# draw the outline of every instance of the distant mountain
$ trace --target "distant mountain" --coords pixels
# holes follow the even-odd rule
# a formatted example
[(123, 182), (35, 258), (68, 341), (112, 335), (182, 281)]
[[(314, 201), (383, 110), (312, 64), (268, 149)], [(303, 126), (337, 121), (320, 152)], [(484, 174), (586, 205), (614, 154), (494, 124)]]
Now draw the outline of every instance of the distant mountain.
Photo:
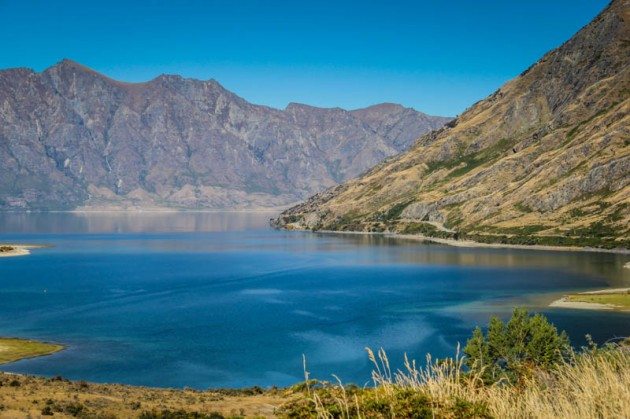
[(202, 81), (164, 75), (145, 83), (125, 83), (113, 80), (70, 60), (64, 61), (40, 73), (24, 68), (0, 70), (0, 210), (50, 210), (113, 207), (235, 208), (280, 206), (296, 201), (357, 175), (386, 158), (407, 149), (420, 135), (441, 126), (451, 119), (431, 116), (397, 105), (383, 104), (360, 110), (325, 109), (292, 103), (284, 111), (251, 104), (225, 89), (214, 80)]
[(443, 128), (425, 135), (407, 152), (387, 160), (360, 177), (312, 197), (305, 203), (288, 210), (277, 220), (277, 225), (292, 228), (374, 231), (412, 232), (445, 237), (465, 235), (476, 240), (508, 243), (615, 246), (629, 247), (630, 232), (630, 1), (615, 0), (592, 22), (559, 48), (548, 53), (518, 77), (473, 106)]

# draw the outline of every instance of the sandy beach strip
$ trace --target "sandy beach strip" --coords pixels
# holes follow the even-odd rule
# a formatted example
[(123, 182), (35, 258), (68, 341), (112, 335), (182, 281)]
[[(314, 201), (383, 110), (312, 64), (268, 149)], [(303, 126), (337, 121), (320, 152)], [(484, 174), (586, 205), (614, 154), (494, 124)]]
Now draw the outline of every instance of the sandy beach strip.
[(579, 309), (592, 310), (615, 310), (617, 307), (610, 305), (606, 304), (594, 303), (582, 302), (568, 301), (564, 296), (562, 298), (553, 302), (549, 304), (550, 307), (563, 308)]

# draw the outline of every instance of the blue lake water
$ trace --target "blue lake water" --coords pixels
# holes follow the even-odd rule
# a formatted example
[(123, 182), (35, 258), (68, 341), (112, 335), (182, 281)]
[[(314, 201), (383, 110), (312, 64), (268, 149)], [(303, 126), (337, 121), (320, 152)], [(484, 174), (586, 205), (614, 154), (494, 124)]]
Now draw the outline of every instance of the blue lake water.
[(565, 291), (630, 285), (630, 270), (622, 268), (630, 255), (497, 249), (465, 249), (365, 235), (339, 235), (278, 231), (268, 228), (269, 213), (208, 213), (76, 214), (54, 213), (50, 214), (0, 214), (0, 242), (51, 244), (51, 248), (37, 249), (27, 257), (0, 258), (0, 335), (28, 337), (64, 343), (69, 348), (57, 354), (1, 366), (2, 370), (93, 381), (194, 388), (289, 385), (303, 378), (302, 353), (306, 356), (311, 375), (324, 380), (336, 374), (345, 382), (366, 383), (371, 370), (364, 347), (385, 348), (395, 364), (406, 354), (421, 361), (428, 351), (435, 356), (453, 355), (458, 342), (463, 344), (474, 325), (485, 324), (491, 315), (508, 316), (515, 304), (545, 313), (580, 346), (587, 332), (600, 342), (630, 333), (630, 315), (622, 313), (551, 309), (546, 305)]

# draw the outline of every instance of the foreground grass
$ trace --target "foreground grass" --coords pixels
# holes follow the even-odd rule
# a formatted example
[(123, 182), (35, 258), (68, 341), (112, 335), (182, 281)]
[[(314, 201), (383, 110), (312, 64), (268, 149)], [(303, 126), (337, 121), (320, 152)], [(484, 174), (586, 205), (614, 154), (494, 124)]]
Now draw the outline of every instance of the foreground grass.
[(602, 304), (611, 305), (617, 308), (626, 309), (630, 309), (630, 291), (625, 293), (607, 293), (589, 294), (585, 293), (581, 294), (570, 294), (565, 297), (566, 300), (572, 302), (580, 302)]
[(22, 359), (52, 354), (63, 349), (62, 345), (46, 343), (32, 340), (13, 338), (0, 338), (0, 364), (12, 362)]
[(161, 389), (111, 384), (97, 384), (69, 381), (59, 377), (50, 379), (0, 373), (0, 417), (15, 418), (43, 417), (74, 418), (210, 419), (233, 418), (525, 418), (610, 418), (630, 417), (630, 347), (619, 346), (602, 350), (591, 350), (577, 355), (571, 360), (550, 371), (535, 370), (517, 383), (498, 382), (487, 386), (479, 376), (466, 374), (462, 358), (437, 361), (429, 359), (426, 367), (420, 368), (412, 361), (407, 361), (403, 371), (392, 372), (384, 352), (369, 355), (374, 363), (374, 386), (364, 388), (310, 381), (287, 389), (210, 390), (206, 391)]
[(293, 418), (311, 417), (326, 418), (604, 418), (630, 417), (630, 347), (620, 346), (603, 350), (594, 350), (585, 352), (549, 371), (535, 369), (515, 383), (500, 381), (491, 385), (485, 385), (480, 375), (464, 373), (462, 358), (433, 361), (429, 358), (426, 368), (418, 368), (414, 362), (405, 361), (405, 371), (391, 372), (386, 354), (381, 351), (376, 358), (370, 351), (370, 357), (376, 366), (373, 375), (374, 387), (364, 388), (349, 386), (310, 383), (304, 390), (304, 397), (285, 406), (281, 412), (283, 416)]

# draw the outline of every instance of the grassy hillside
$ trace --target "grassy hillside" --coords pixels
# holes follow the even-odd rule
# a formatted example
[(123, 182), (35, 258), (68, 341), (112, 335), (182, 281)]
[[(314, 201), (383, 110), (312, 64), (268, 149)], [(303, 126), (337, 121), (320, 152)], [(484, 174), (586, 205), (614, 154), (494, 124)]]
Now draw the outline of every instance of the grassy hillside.
[(280, 227), (306, 229), (407, 232), (416, 230), (425, 235), (454, 235), (484, 242), (572, 246), (630, 247), (630, 8), (626, 0), (616, 0), (592, 22), (559, 48), (548, 53), (518, 77), (467, 110), (444, 128), (425, 135), (407, 152), (381, 163), (360, 177), (324, 192), (283, 213), (275, 223)]
[(281, 390), (275, 391), (263, 391), (257, 388), (238, 390), (200, 391), (184, 389), (161, 389), (113, 384), (97, 384), (80, 381), (74, 382), (58, 377), (49, 379), (40, 377), (20, 376), (0, 373), (0, 418), (36, 418), (52, 416), (56, 418), (124, 419), (131, 418), (208, 418), (217, 419), (227, 417), (237, 418), (242, 417), (256, 418), (265, 417), (275, 417), (274, 411), (284, 403), (291, 400), (292, 395)]

